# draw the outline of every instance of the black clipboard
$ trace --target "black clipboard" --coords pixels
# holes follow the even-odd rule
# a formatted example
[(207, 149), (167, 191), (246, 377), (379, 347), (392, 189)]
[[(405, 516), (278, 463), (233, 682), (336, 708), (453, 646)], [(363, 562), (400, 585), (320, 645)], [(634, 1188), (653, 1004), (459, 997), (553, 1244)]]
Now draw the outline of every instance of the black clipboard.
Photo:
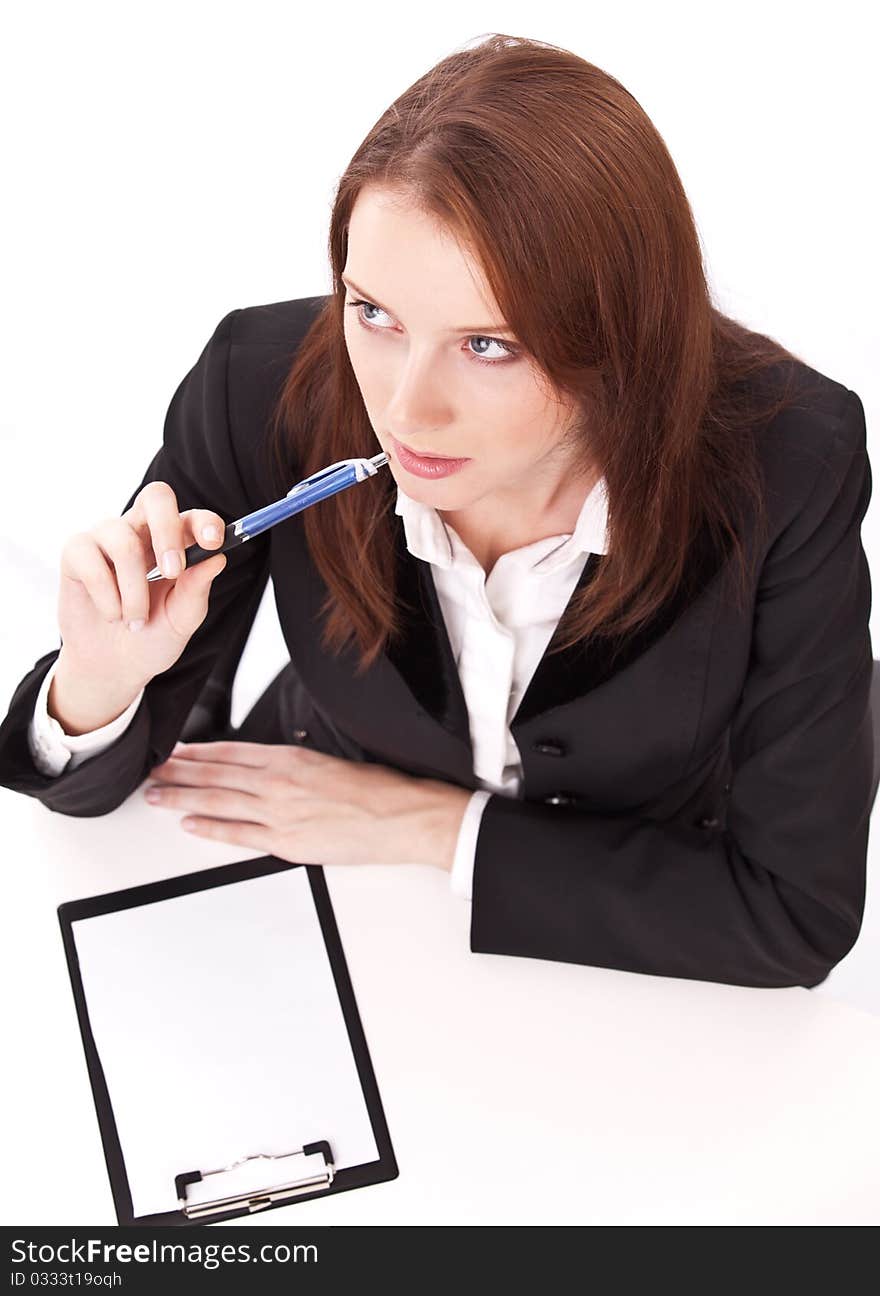
[[(273, 856), (266, 856), (62, 904), (58, 911), (73, 992), (117, 1218), (120, 1225), (183, 1226), (211, 1223), (395, 1179), (399, 1174), (322, 867), (281, 861)], [(338, 1167), (333, 1129), (312, 1131), (317, 1137), (294, 1141), (296, 1146), (235, 1148), (232, 1157), (208, 1166), (181, 1164), (176, 1166), (172, 1185), (178, 1208), (135, 1215), (130, 1182), (110, 1091), (89, 1014), (88, 987), (84, 982), (77, 942), (77, 923), (90, 919), (292, 871), (304, 869), (332, 976), (378, 1158), (362, 1164)], [(156, 950), (156, 959), (169, 959), (168, 948)], [(176, 1084), (192, 1083), (192, 1077), (178, 1074)], [(204, 987), (196, 991), (195, 1011)], [(276, 912), (272, 921), (284, 921)], [(261, 1182), (252, 1182), (258, 1170)], [(293, 881), (268, 885), (293, 885)]]

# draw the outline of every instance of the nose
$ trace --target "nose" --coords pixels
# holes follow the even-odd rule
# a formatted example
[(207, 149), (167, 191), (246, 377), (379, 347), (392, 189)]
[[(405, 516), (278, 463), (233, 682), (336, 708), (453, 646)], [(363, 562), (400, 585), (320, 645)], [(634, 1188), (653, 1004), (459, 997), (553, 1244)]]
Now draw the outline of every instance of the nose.
[(413, 348), (401, 369), (386, 409), (386, 425), (392, 434), (405, 443), (413, 442), (433, 446), (433, 441), (452, 420), (452, 413), (448, 398), (448, 384), (443, 381), (438, 366), (427, 353), (419, 354)]

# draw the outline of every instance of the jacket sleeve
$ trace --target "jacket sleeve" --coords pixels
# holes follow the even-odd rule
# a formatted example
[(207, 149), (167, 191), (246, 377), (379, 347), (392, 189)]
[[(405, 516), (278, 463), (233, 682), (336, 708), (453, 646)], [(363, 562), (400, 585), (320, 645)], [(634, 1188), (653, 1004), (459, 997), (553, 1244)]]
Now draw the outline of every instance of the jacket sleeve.
[(471, 950), (556, 960), (651, 974), (758, 987), (810, 986), (824, 979), (856, 942), (864, 910), (867, 848), (873, 784), (873, 737), (870, 697), (873, 662), (870, 634), (871, 578), (859, 531), (873, 490), (863, 408), (858, 394), (849, 391), (807, 501), (767, 551), (759, 575), (749, 669), (730, 731), (732, 778), (725, 829), (711, 832), (677, 821), (660, 822), (632, 816), (605, 817), (571, 808), (491, 796), (483, 811), (474, 866)]
[[(223, 646), (245, 616), (255, 616), (254, 588), (268, 579), (269, 539), (266, 533), (229, 552), (224, 570), (213, 580), (207, 616), (173, 666), (150, 681), (129, 726), (109, 747), (56, 777), (39, 771), (28, 746), (28, 730), (43, 679), (61, 651), (59, 646), (39, 659), (17, 686), (0, 729), (0, 786), (38, 798), (52, 811), (83, 817), (103, 815), (117, 808), (144, 779), (152, 768), (168, 757)], [(158, 479), (173, 486), (180, 511), (195, 507), (213, 508), (228, 523), (260, 506), (247, 497), (230, 428), (228, 390), (231, 341), (238, 309), (224, 317), (172, 397), (164, 425), (163, 443), (121, 513), (128, 511), (143, 486)]]

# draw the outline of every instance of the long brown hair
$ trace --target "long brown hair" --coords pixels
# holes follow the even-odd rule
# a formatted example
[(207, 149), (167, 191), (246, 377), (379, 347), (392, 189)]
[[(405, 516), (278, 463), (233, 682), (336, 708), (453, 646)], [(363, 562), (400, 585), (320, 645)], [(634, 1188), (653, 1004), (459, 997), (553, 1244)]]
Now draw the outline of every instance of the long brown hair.
[[(577, 429), (585, 474), (597, 465), (606, 479), (609, 549), (588, 587), (577, 591), (550, 644), (551, 653), (595, 635), (624, 636), (650, 620), (687, 579), (689, 549), (702, 526), (738, 559), (740, 598), (746, 599), (750, 574), (740, 532), (747, 527), (759, 558), (767, 526), (755, 433), (773, 416), (794, 403), (794, 376), (804, 362), (776, 342), (721, 313), (711, 302), (693, 213), (665, 143), (635, 98), (612, 76), (567, 50), (539, 41), (492, 33), (478, 44), (451, 53), (400, 95), (370, 130), (339, 181), (328, 234), (333, 288), (303, 340), (277, 400), (270, 435), (279, 495), (295, 480), (343, 458), (376, 454), (378, 447), (350, 364), (343, 331), (348, 222), (361, 187), (371, 183), (406, 197), (450, 228), (475, 254), (505, 320), (539, 372), (584, 415)], [(395, 592), (394, 479), (384, 470), (368, 484), (303, 513), (306, 542), (329, 592), (324, 605), (323, 646), (336, 653), (354, 636), (364, 671), (398, 632), (401, 610)]]

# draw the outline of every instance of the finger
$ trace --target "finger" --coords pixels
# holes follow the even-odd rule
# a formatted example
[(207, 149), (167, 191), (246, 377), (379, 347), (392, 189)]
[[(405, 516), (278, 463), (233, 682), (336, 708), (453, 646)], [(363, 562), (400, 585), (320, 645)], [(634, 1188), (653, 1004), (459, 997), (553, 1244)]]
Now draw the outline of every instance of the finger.
[(69, 577), (78, 581), (83, 585), (100, 615), (110, 624), (122, 620), (122, 603), (114, 569), (107, 555), (92, 536), (85, 533), (80, 533), (71, 538), (66, 547), (64, 557), (64, 568)]
[(188, 787), (208, 787), (233, 789), (258, 795), (265, 789), (265, 768), (238, 764), (209, 761), (205, 759), (181, 759), (172, 757), (150, 771), (150, 777), (164, 783)]
[[(171, 485), (163, 481), (156, 481), (147, 484), (139, 493), (126, 519), (138, 533), (144, 545), (152, 552), (156, 564), (168, 578), (174, 579), (184, 568), (184, 550), (193, 541), (208, 549), (219, 548), (225, 537), (225, 524), (219, 514), (211, 510), (196, 508), (180, 511), (176, 494)], [(165, 555), (175, 555), (177, 560), (175, 568), (166, 570), (164, 563)], [(213, 527), (215, 535), (207, 535), (208, 527)]]
[(148, 620), (150, 611), (150, 587), (146, 581), (147, 561), (142, 543), (137, 533), (121, 518), (109, 518), (94, 527), (91, 534), (110, 567), (114, 570), (121, 600), (122, 618), (127, 622), (134, 620)]
[(201, 761), (214, 761), (219, 763), (263, 768), (269, 764), (273, 752), (277, 750), (288, 750), (284, 745), (256, 743), (230, 740), (177, 744), (172, 753), (173, 758)]
[(207, 509), (194, 508), (182, 513), (183, 522), (188, 523), (189, 531), (194, 541), (206, 549), (218, 549), (225, 539), (226, 525), (221, 516), (215, 512)]
[(189, 816), (181, 822), (184, 830), (203, 837), (212, 838), (258, 850), (265, 854), (271, 854), (272, 836), (270, 830), (258, 824), (244, 821), (220, 821), (205, 817)]
[(157, 804), (161, 808), (207, 815), (213, 818), (225, 820), (239, 819), (266, 825), (265, 811), (266, 805), (263, 799), (248, 793), (225, 788), (200, 788), (163, 784)]
[(183, 571), (185, 563), (184, 554), (187, 538), (184, 522), (179, 513), (175, 492), (164, 482), (149, 483), (140, 493), (134, 513), (142, 539), (155, 560), (155, 564), (167, 579), (174, 579)]

